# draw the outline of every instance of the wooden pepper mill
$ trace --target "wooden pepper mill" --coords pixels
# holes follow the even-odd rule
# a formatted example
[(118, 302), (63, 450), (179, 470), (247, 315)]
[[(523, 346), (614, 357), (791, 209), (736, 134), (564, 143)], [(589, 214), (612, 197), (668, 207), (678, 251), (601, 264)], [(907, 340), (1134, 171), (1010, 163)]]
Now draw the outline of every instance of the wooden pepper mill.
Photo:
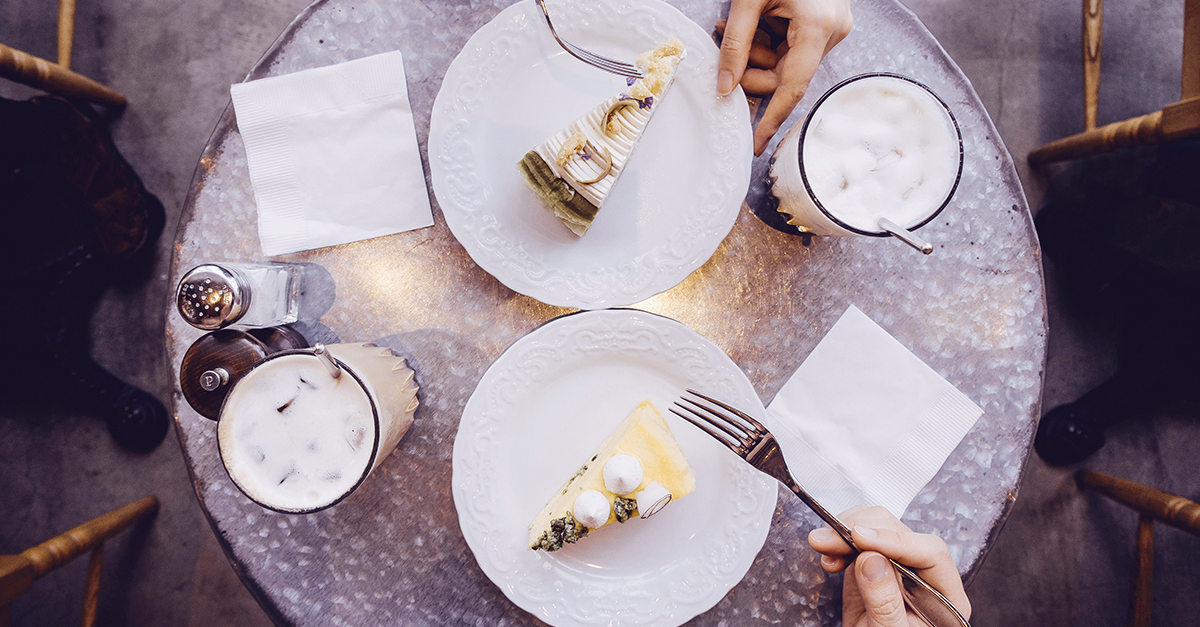
[(184, 356), (180, 369), (180, 383), (183, 394), (188, 403), (201, 415), (212, 420), (218, 420), (224, 399), (237, 381), (255, 364), (269, 355), (277, 352), (308, 347), (307, 341), (297, 332), (287, 327), (268, 327), (244, 330), (224, 329), (208, 333), (193, 343)]

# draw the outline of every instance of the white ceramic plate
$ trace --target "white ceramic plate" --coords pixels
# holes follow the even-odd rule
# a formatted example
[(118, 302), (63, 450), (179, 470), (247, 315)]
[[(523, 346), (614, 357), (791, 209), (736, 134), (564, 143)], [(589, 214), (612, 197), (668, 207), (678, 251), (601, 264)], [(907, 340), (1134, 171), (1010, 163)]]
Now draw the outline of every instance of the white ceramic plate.
[[(698, 429), (667, 411), (687, 387), (704, 390), (760, 417), (766, 413), (747, 377), (718, 346), (676, 321), (637, 310), (603, 310), (558, 317), (516, 342), (489, 367), (465, 407), (453, 450), (453, 494), (462, 532), (484, 572), (514, 603), (555, 627), (607, 625), (673, 627), (714, 606), (746, 573), (765, 541), (776, 503), (777, 485)], [(645, 398), (650, 398), (664, 414), (697, 476), (697, 490), (650, 517), (599, 529), (580, 542), (553, 553), (528, 550), (528, 523), (616, 426)]]
[(576, 237), (529, 192), (515, 166), (526, 152), (626, 86), (625, 79), (594, 69), (568, 55), (556, 44), (533, 0), (509, 6), (473, 35), (448, 70), (433, 107), (428, 148), (433, 188), (449, 227), (476, 263), (513, 290), (553, 305), (593, 309), (633, 304), (676, 285), (710, 258), (735, 221), (749, 185), (752, 141), (748, 108), (741, 90), (721, 99), (715, 90), (718, 50), (708, 34), (674, 8), (657, 0), (547, 0), (558, 33), (572, 43), (602, 55), (628, 60), (676, 35), (688, 49), (675, 81), (648, 126), (627, 168), (585, 238)]

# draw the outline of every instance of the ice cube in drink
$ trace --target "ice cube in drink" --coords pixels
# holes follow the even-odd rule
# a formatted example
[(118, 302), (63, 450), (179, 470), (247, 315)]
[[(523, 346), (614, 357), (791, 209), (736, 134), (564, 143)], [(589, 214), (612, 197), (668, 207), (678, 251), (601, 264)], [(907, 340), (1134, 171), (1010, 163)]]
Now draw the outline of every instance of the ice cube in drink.
[(256, 365), (233, 387), (223, 406), (218, 426), (218, 444), (223, 463), (236, 485), (251, 499), (267, 507), (286, 512), (311, 512), (333, 505), (349, 495), (394, 448), (412, 422), (417, 403), (414, 372), (388, 349), (358, 343), (326, 346), (342, 368), (342, 376), (334, 378), (319, 358), (308, 351), (291, 351), (274, 355)]
[(776, 152), (771, 174), (774, 181), (773, 192), (780, 200), (779, 211), (790, 216), (789, 222), (804, 231), (822, 235), (888, 235), (878, 224), (882, 217), (910, 230), (929, 222), (949, 201), (958, 183), (962, 161), (961, 139), (956, 122), (943, 102), (924, 86), (908, 78), (887, 74), (871, 74), (847, 79), (823, 95), (803, 122), (790, 129)]

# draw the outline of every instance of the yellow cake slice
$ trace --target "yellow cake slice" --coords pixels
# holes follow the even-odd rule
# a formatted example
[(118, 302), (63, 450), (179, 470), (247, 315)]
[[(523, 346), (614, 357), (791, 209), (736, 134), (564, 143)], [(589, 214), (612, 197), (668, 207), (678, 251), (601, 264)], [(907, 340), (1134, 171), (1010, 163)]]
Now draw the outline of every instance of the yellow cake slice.
[(631, 82), (624, 91), (610, 98), (527, 153), (517, 165), (527, 185), (552, 212), (577, 236), (584, 235), (615, 185), (649, 121), (674, 79), (678, 65), (687, 54), (679, 39), (673, 38), (640, 56), (635, 63), (643, 71), (644, 77)]
[[(651, 401), (645, 400), (615, 429), (588, 460), (549, 501), (529, 526), (530, 540), (529, 548), (535, 550), (556, 551), (566, 543), (574, 543), (594, 529), (616, 522), (624, 522), (636, 514), (644, 518), (656, 513), (669, 502), (691, 493), (695, 488), (695, 475), (670, 430), (663, 415)], [(577, 498), (589, 501), (588, 514), (576, 511)], [(636, 459), (641, 475), (625, 472), (631, 462), (629, 458)], [(602, 515), (606, 506), (608, 515)]]

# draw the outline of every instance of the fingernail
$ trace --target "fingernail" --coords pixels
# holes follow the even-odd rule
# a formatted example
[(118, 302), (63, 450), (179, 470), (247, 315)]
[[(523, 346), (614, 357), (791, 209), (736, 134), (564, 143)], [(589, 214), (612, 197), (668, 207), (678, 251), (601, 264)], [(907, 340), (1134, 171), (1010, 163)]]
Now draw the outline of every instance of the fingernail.
[(822, 555), (820, 561), (823, 567), (830, 569), (837, 566), (837, 559), (826, 555)]
[(820, 542), (827, 542), (833, 540), (835, 535), (832, 529), (828, 527), (821, 527), (823, 528), (814, 529), (810, 534), (810, 539)]
[(888, 574), (888, 564), (886, 560), (882, 555), (877, 554), (873, 554), (867, 556), (863, 561), (861, 568), (863, 575), (868, 581), (875, 582), (880, 580)]
[(718, 93), (723, 96), (731, 93), (734, 87), (733, 74), (727, 70), (720, 70), (718, 76)]
[(877, 537), (878, 533), (874, 529), (862, 526), (856, 526), (853, 530), (863, 537), (869, 539)]

